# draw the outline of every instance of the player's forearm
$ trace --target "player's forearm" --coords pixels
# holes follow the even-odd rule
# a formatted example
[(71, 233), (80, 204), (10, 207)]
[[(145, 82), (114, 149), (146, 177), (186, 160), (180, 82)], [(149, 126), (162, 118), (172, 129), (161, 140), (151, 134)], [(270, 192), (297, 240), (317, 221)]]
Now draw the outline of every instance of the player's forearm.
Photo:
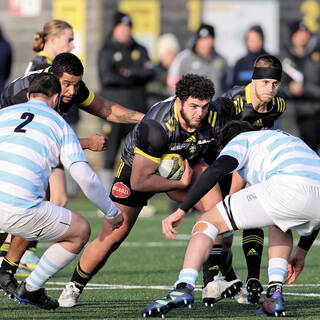
[(192, 186), (187, 195), (186, 198), (180, 206), (180, 210), (181, 209), (186, 212), (194, 206), (210, 189), (214, 187), (217, 182), (225, 175), (233, 171), (238, 165), (237, 159), (227, 156), (223, 156), (219, 158), (203, 172)]
[(86, 150), (84, 149), (89, 149), (90, 145), (90, 143), (89, 138), (79, 138), (79, 141), (82, 148), (82, 149)]
[(186, 188), (180, 180), (170, 180), (162, 177), (156, 174), (151, 174), (153, 175), (144, 176), (140, 175), (134, 179), (131, 175), (131, 186), (133, 190), (141, 192), (165, 192), (174, 190), (178, 190)]
[(125, 108), (120, 105), (116, 104), (112, 104), (111, 106), (111, 110), (112, 110), (110, 114), (106, 119), (107, 120), (115, 123), (134, 124), (139, 122), (144, 116), (144, 114), (140, 112), (130, 109)]
[(318, 235), (320, 229), (316, 230), (314, 230), (310, 235), (306, 236), (301, 236), (299, 242), (297, 246), (298, 247), (306, 251), (308, 251), (312, 245)]
[(126, 108), (120, 105), (96, 95), (90, 105), (86, 107), (81, 107), (83, 110), (110, 122), (128, 124), (134, 124), (140, 121), (144, 116), (144, 114), (134, 110)]

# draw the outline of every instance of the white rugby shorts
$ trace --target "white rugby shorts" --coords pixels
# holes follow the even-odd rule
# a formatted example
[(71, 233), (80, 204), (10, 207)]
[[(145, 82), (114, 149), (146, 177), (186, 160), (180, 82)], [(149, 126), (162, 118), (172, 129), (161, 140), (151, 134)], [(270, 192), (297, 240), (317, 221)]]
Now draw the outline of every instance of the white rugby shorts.
[(284, 232), (290, 229), (296, 231), (301, 235), (308, 235), (315, 229), (319, 229), (320, 225), (320, 182), (313, 185), (303, 179), (298, 179), (283, 175), (275, 175), (266, 181), (258, 184), (247, 187), (232, 195), (227, 197), (216, 205), (227, 224), (232, 230), (258, 228), (272, 225), (276, 225)]
[(34, 208), (14, 210), (11, 208), (1, 208), (0, 221), (0, 229), (4, 230), (9, 233), (28, 240), (53, 240), (58, 238), (64, 234), (68, 229), (71, 223), (72, 214), (70, 210), (63, 207), (57, 206), (48, 201), (43, 201)]

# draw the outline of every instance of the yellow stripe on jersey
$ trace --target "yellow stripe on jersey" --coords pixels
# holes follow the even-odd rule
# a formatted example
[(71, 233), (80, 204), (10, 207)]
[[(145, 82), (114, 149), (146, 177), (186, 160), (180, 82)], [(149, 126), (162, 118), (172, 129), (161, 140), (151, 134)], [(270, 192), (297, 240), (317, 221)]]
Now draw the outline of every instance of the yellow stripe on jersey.
[(285, 102), (283, 98), (278, 97), (276, 98), (277, 100), (277, 109), (278, 111), (283, 113), (284, 112), (286, 108), (285, 107)]
[(252, 103), (251, 98), (250, 92), (251, 84), (248, 84), (245, 88), (245, 94), (246, 100), (248, 104), (251, 103)]
[(217, 116), (217, 112), (216, 111), (212, 112), (214, 111), (209, 111), (208, 122), (213, 128), (215, 125)]
[(169, 131), (173, 131), (175, 130), (174, 125), (173, 118), (170, 118), (165, 124)]
[(161, 158), (154, 157), (147, 154), (141, 150), (137, 147), (135, 147), (134, 152), (134, 153), (139, 154), (149, 159), (158, 164), (160, 164), (160, 162)]
[(94, 99), (95, 95), (93, 91), (91, 90), (89, 90), (89, 95), (87, 99), (80, 104), (79, 105), (83, 107), (86, 107), (90, 105)]
[(216, 122), (217, 114), (217, 112), (214, 112), (213, 117), (211, 124), (212, 127), (214, 127)]
[(178, 113), (178, 107), (176, 101), (174, 103), (174, 114), (177, 122), (179, 122)]
[(242, 112), (244, 110), (243, 105), (243, 101), (241, 97), (237, 98), (235, 101), (234, 99), (234, 103), (236, 107), (236, 114), (238, 114)]
[(122, 170), (124, 166), (124, 163), (122, 159), (121, 158), (120, 164), (117, 171), (116, 176), (118, 179), (120, 177)]

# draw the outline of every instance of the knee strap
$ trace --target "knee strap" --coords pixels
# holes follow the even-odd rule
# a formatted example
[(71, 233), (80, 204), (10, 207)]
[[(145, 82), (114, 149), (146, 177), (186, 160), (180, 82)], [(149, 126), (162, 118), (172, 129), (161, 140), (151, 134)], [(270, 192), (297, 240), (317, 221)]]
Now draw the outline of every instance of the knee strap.
[(218, 234), (218, 230), (214, 225), (207, 221), (198, 221), (194, 226), (192, 230), (192, 236), (199, 233), (202, 233), (206, 235), (212, 239), (213, 241), (214, 242)]

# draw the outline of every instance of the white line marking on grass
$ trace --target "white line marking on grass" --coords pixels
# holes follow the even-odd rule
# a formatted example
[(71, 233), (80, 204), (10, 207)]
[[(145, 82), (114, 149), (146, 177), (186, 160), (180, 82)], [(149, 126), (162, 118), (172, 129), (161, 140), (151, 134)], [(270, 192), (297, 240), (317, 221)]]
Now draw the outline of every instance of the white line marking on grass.
[[(156, 286), (134, 285), (124, 285), (106, 284), (102, 284), (88, 283), (84, 290), (107, 290), (130, 289), (141, 289), (164, 290), (172, 290), (172, 286)], [(284, 292), (283, 295), (290, 296), (313, 297), (320, 297), (320, 293), (302, 293), (288, 292)], [(292, 284), (290, 287), (319, 287), (320, 284), (295, 284), (297, 285)], [(65, 286), (68, 282), (51, 282), (51, 281), (46, 284), (49, 285), (54, 285)], [(51, 291), (57, 291), (63, 289), (60, 287), (46, 287), (46, 290)], [(197, 285), (195, 291), (202, 291), (202, 287), (199, 285)], [(267, 293), (264, 290), (263, 294)]]

